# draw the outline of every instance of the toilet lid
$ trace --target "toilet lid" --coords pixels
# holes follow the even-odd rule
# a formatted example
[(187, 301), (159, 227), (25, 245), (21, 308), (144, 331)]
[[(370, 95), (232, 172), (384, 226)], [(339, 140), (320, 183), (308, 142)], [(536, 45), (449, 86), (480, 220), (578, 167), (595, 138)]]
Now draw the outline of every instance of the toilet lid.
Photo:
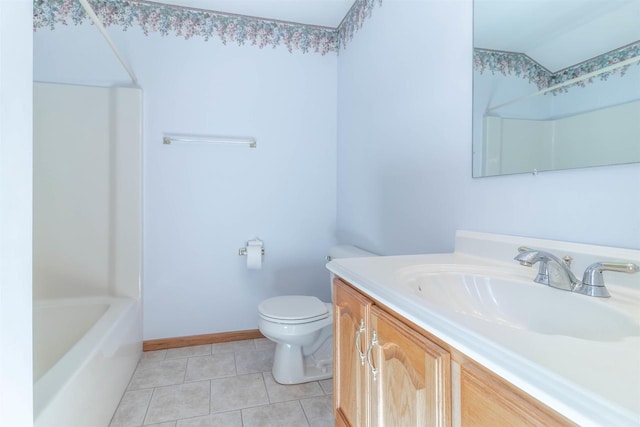
[(258, 308), (260, 315), (279, 321), (303, 321), (307, 322), (324, 318), (328, 316), (329, 312), (325, 303), (313, 296), (282, 296), (268, 299), (261, 302)]

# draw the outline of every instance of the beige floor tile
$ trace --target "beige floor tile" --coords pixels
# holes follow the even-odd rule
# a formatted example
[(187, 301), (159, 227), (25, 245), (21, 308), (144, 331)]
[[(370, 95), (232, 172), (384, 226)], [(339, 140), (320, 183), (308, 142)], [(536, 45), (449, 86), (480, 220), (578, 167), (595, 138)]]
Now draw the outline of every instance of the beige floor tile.
[(324, 392), (317, 381), (308, 383), (289, 385), (282, 385), (277, 383), (273, 378), (272, 373), (263, 373), (266, 387), (269, 398), (271, 403), (295, 400), (319, 396), (323, 396)]
[(166, 355), (166, 359), (178, 358), (200, 356), (211, 355), (211, 344), (207, 344), (205, 345), (201, 345), (193, 346), (178, 348), (168, 349)]
[(321, 423), (325, 421), (329, 421), (334, 422), (333, 411), (333, 395), (325, 395), (323, 396), (300, 400), (304, 412), (307, 418), (312, 425), (314, 421)]
[(254, 341), (256, 349), (260, 350), (269, 349), (275, 350), (276, 344), (276, 343), (266, 338), (260, 338), (258, 339), (254, 339)]
[(162, 350), (150, 351), (143, 352), (142, 355), (141, 360), (153, 360), (155, 361), (164, 360), (167, 352), (166, 348)]
[(184, 379), (187, 363), (187, 359), (176, 359), (172, 360), (157, 361), (149, 360), (141, 360), (132, 377), (128, 389), (132, 390), (162, 386), (182, 383)]
[(225, 413), (209, 415), (209, 416), (200, 417), (178, 420), (176, 427), (242, 427), (242, 419), (240, 411), (234, 411)]
[(241, 341), (235, 341), (231, 342), (219, 343), (212, 344), (212, 354), (230, 352), (242, 352), (253, 351), (256, 349), (253, 340), (243, 340)]
[(321, 418), (317, 419), (309, 420), (309, 423), (310, 427), (335, 427), (335, 421), (334, 417), (330, 417), (332, 418)]
[(125, 392), (115, 413), (110, 423), (110, 427), (132, 427), (141, 426), (143, 422), (152, 395), (153, 389), (145, 389), (143, 390), (138, 390)]
[(320, 385), (326, 394), (333, 394), (333, 378), (330, 378), (330, 379), (319, 381)]
[(222, 353), (208, 356), (194, 357), (189, 358), (188, 360), (185, 378), (185, 382), (232, 376), (236, 376), (234, 353)]
[(262, 374), (259, 373), (213, 380), (211, 382), (211, 412), (216, 413), (268, 404), (269, 401)]
[(210, 381), (203, 381), (198, 382), (155, 388), (145, 419), (145, 424), (151, 424), (180, 419), (201, 416), (209, 414), (210, 394)]
[(136, 427), (144, 423), (144, 427), (267, 427), (271, 426), (322, 427), (334, 425), (332, 402), (333, 379), (294, 385), (279, 385), (273, 378), (271, 372), (276, 343), (264, 338), (233, 342), (145, 352), (113, 417), (110, 427)]
[(308, 427), (309, 425), (303, 411), (299, 401), (291, 401), (278, 403), (252, 408), (242, 410), (243, 427)]
[(274, 350), (267, 349), (265, 350), (258, 350), (246, 352), (236, 353), (236, 364), (237, 374), (241, 375), (253, 373), (271, 372), (273, 365)]

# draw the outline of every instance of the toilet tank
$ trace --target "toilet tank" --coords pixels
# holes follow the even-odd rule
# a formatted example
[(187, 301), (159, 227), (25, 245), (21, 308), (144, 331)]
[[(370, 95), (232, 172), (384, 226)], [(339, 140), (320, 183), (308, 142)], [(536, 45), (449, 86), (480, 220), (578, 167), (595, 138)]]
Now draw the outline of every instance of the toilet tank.
[[(375, 254), (351, 245), (338, 245), (330, 247), (329, 252), (327, 259), (329, 262), (333, 259), (346, 258), (365, 257), (378, 256)], [(332, 301), (333, 301), (333, 284), (334, 274), (330, 272), (330, 285)]]

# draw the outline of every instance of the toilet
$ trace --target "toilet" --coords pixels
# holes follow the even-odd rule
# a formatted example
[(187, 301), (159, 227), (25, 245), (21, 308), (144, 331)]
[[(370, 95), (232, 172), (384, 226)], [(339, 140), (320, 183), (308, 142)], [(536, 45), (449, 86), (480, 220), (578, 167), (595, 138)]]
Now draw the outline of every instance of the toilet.
[[(326, 303), (313, 296), (289, 295), (275, 297), (264, 300), (258, 305), (259, 319), (259, 329), (264, 336), (276, 343), (272, 373), (275, 381), (281, 384), (297, 384), (331, 378), (333, 373), (333, 308), (330, 302)], [(341, 245), (330, 248), (328, 259), (375, 256), (376, 255), (353, 246)]]

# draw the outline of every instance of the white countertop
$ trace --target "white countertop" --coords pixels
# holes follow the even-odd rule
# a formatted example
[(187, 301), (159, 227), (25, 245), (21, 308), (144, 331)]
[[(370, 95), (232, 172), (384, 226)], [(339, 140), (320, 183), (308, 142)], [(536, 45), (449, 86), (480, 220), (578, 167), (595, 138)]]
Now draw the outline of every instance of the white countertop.
[[(458, 314), (425, 305), (393, 289), (399, 279), (398, 271), (418, 265), (454, 264), (458, 265), (493, 266), (512, 269), (533, 279), (538, 268), (521, 267), (512, 259), (520, 245), (544, 249), (561, 256), (568, 254), (574, 257), (574, 272), (583, 271), (584, 266), (596, 260), (618, 259), (639, 262), (640, 251), (572, 244), (517, 237), (464, 232), (459, 232), (456, 238), (456, 253), (445, 254), (352, 258), (332, 260), (326, 267), (359, 289), (447, 343), (542, 402), (580, 425), (623, 426), (640, 426), (640, 336), (628, 336), (621, 339), (601, 341), (581, 339), (563, 335), (549, 335), (487, 322), (476, 322), (470, 327)], [(612, 295), (611, 299), (597, 299), (596, 303), (612, 305), (629, 313), (640, 323), (640, 273), (629, 279), (626, 274), (616, 274), (615, 284), (606, 284)], [(569, 294), (578, 298), (593, 298), (575, 294)], [(589, 323), (589, 315), (585, 312), (584, 321)], [(549, 288), (550, 293), (564, 291)]]

